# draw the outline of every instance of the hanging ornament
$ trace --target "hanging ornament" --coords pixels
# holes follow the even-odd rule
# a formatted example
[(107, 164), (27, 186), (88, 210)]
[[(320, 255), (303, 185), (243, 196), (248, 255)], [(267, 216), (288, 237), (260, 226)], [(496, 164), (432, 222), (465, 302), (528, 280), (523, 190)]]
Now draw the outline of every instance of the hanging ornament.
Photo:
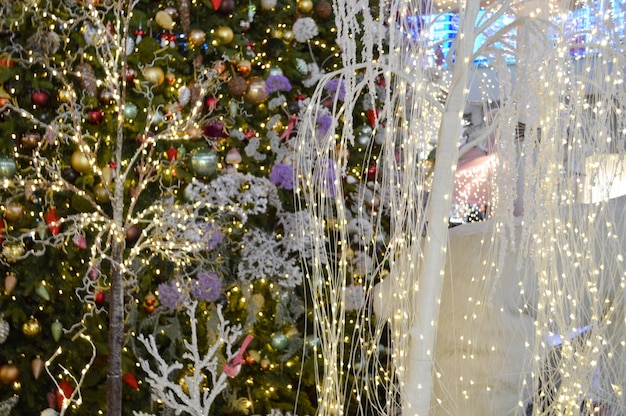
[(181, 26), (183, 33), (188, 33), (190, 28), (190, 5), (189, 0), (178, 0), (178, 7), (180, 19)]
[(82, 249), (86, 249), (87, 247), (87, 240), (85, 236), (81, 233), (76, 233), (72, 239), (73, 244), (78, 248)]
[(283, 34), (282, 39), (285, 44), (288, 44), (292, 42), (294, 38), (294, 34), (293, 31), (289, 30), (286, 30)]
[(186, 86), (183, 86), (179, 88), (177, 93), (179, 104), (184, 107), (185, 106), (190, 102), (191, 98), (191, 92), (190, 88)]
[(100, 109), (91, 109), (87, 111), (87, 120), (90, 124), (97, 125), (101, 124), (104, 119), (104, 112)]
[(114, 103), (114, 96), (113, 92), (107, 89), (102, 89), (104, 90), (101, 90), (98, 96), (100, 103), (104, 105), (110, 105)]
[(126, 56), (130, 56), (134, 52), (136, 44), (134, 39), (130, 36), (126, 38), (125, 47), (125, 52)]
[(102, 168), (101, 173), (101, 177), (102, 181), (106, 186), (110, 186), (115, 178), (116, 174), (115, 170), (111, 167), (111, 166), (107, 165)]
[(31, 365), (31, 369), (34, 380), (38, 380), (42, 373), (44, 368), (44, 361), (38, 356), (32, 360)]
[(75, 171), (79, 173), (89, 173), (92, 171), (91, 164), (86, 154), (77, 149), (72, 155), (72, 157), (70, 160), (70, 164)]
[(142, 41), (143, 37), (145, 37), (147, 33), (143, 30), (141, 24), (140, 24), (139, 28), (134, 32), (135, 38), (135, 42), (136, 46), (138, 44)]
[(51, 324), (51, 331), (53, 338), (55, 342), (58, 342), (63, 334), (63, 326), (61, 322), (57, 319), (56, 321)]
[(40, 284), (36, 286), (35, 291), (40, 298), (46, 301), (50, 301), (50, 296), (48, 291), (44, 284)]
[(58, 385), (59, 387), (56, 393), (56, 404), (58, 409), (63, 409), (67, 407), (67, 402), (72, 395), (74, 391), (74, 387), (72, 383), (65, 379), (60, 381)]
[(6, 105), (11, 103), (11, 98), (10, 94), (8, 94), (2, 86), (1, 84), (0, 86), (0, 108), (4, 107)]
[(24, 133), (21, 137), (20, 142), (21, 147), (26, 150), (30, 150), (37, 147), (41, 141), (41, 134), (38, 132), (29, 131)]
[(267, 94), (265, 88), (265, 81), (260, 77), (253, 77), (248, 80), (248, 87), (244, 99), (248, 102), (252, 104), (260, 104), (264, 102), (267, 98)]
[(217, 108), (218, 104), (218, 99), (214, 96), (210, 95), (212, 96), (207, 96), (205, 99), (205, 106), (208, 111), (213, 111)]
[(97, 202), (101, 204), (105, 204), (109, 202), (110, 202), (110, 193), (104, 183), (98, 183), (93, 189), (94, 197)]
[(323, 19), (330, 17), (333, 11), (332, 6), (328, 1), (324, 0), (320, 0), (315, 4), (314, 8), (314, 12), (318, 18)]
[(153, 293), (149, 293), (145, 298), (143, 302), (143, 306), (146, 313), (150, 314), (154, 312), (159, 303), (157, 298)]
[(23, 217), (25, 213), (23, 205), (17, 201), (11, 201), (6, 205), (5, 209), (4, 218), (9, 222), (19, 222)]
[(213, 174), (217, 171), (217, 162), (218, 162), (216, 154), (212, 151), (208, 149), (196, 151), (191, 154), (191, 165), (193, 170), (197, 175), (204, 176), (209, 176)]
[(261, 7), (262, 9), (267, 11), (271, 10), (275, 8), (277, 4), (277, 0), (261, 0)]
[(155, 66), (150, 66), (143, 69), (143, 75), (145, 79), (155, 86), (160, 86), (164, 82), (165, 78), (165, 74), (162, 68)]
[(7, 273), (4, 279), (4, 286), (5, 294), (10, 295), (15, 288), (17, 284), (17, 278), (15, 274), (11, 272), (10, 272), (8, 273)]
[(233, 0), (221, 0), (218, 11), (223, 14), (227, 15), (233, 13), (235, 6), (235, 1)]
[(313, 8), (313, 4), (312, 0), (298, 0), (298, 8), (299, 12), (304, 13), (309, 13)]
[(94, 296), (94, 302), (98, 307), (102, 307), (105, 305), (106, 299), (106, 293), (103, 291), (98, 291)]
[(137, 73), (135, 69), (131, 67), (126, 67), (124, 74), (126, 79), (127, 84), (133, 84), (134, 82), (137, 78)]
[(68, 168), (64, 168), (61, 172), (61, 177), (69, 183), (73, 185), (80, 175), (75, 169), (71, 167), (66, 167)]
[(252, 68), (252, 65), (250, 61), (246, 59), (242, 59), (244, 60), (240, 60), (237, 64), (237, 72), (243, 76), (243, 77), (247, 77), (251, 72)]
[(141, 227), (137, 224), (132, 224), (127, 228), (125, 232), (125, 236), (126, 246), (128, 247), (132, 247), (139, 239), (141, 235), (142, 231)]
[(124, 106), (124, 110), (123, 113), (125, 118), (128, 119), (132, 120), (136, 118), (138, 114), (138, 109), (137, 105), (131, 102), (127, 102)]
[(45, 215), (45, 221), (49, 230), (53, 236), (57, 236), (60, 233), (62, 221), (61, 222), (61, 217), (57, 214), (56, 207), (52, 206)]
[(16, 165), (14, 159), (5, 157), (0, 157), (0, 179), (9, 179), (13, 177), (16, 171)]
[(223, 0), (211, 0), (214, 11), (218, 11), (221, 5), (222, 1)]
[(45, 107), (50, 103), (51, 97), (50, 93), (46, 90), (40, 89), (36, 89), (38, 90), (34, 90), (31, 94), (31, 100), (33, 104), (34, 105), (38, 107)]
[(227, 45), (231, 43), (233, 41), (234, 37), (234, 33), (232, 29), (228, 26), (219, 26), (216, 30), (215, 32), (218, 39), (222, 44)]
[(27, 321), (23, 323), (22, 328), (22, 333), (28, 338), (34, 338), (38, 336), (41, 332), (41, 325), (38, 319), (32, 316), (27, 320)]
[(242, 76), (236, 75), (231, 78), (231, 79), (228, 83), (228, 90), (231, 95), (237, 97), (241, 96), (246, 92), (247, 88), (247, 81)]
[(285, 334), (281, 333), (277, 333), (272, 336), (271, 341), (271, 345), (275, 350), (280, 351), (284, 350), (287, 346), (288, 342), (288, 340)]
[(162, 28), (166, 30), (173, 30), (175, 26), (175, 22), (171, 15), (166, 11), (162, 10), (156, 13), (155, 18), (156, 23)]
[(228, 152), (226, 156), (226, 163), (232, 165), (236, 165), (242, 162), (242, 157), (240, 153), (237, 148), (233, 148), (228, 151)]
[(13, 263), (20, 259), (24, 255), (26, 251), (24, 243), (20, 241), (12, 242), (5, 241), (2, 246), (2, 254), (6, 259), (8, 261)]
[(89, 64), (84, 62), (77, 65), (75, 69), (79, 78), (79, 83), (82, 89), (90, 96), (95, 97), (97, 94), (97, 79), (93, 67)]
[(178, 159), (178, 151), (176, 148), (172, 147), (171, 147), (166, 151), (166, 155), (169, 162), (172, 162)]
[(58, 90), (57, 95), (57, 99), (61, 102), (63, 102), (67, 103), (71, 102), (72, 96), (72, 91), (70, 87), (63, 87)]
[(188, 39), (190, 43), (191, 44), (195, 47), (199, 47), (203, 45), (206, 40), (206, 32), (200, 29), (194, 29), (189, 32)]
[(4, 239), (7, 227), (8, 226), (4, 218), (0, 218), (0, 247), (4, 241)]
[(93, 46), (99, 43), (99, 40), (98, 29), (90, 24), (87, 24), (83, 29), (83, 37), (88, 46)]
[(136, 377), (133, 373), (129, 372), (123, 374), (122, 378), (123, 382), (133, 389), (137, 391), (139, 391), (139, 385)]
[(0, 315), (0, 344), (3, 344), (6, 340), (7, 339), (10, 332), (10, 326), (8, 322)]
[(366, 148), (368, 147), (371, 140), (371, 136), (370, 135), (362, 134), (357, 137), (357, 142), (362, 148)]
[(3, 384), (8, 385), (14, 382), (19, 378), (20, 374), (19, 367), (11, 363), (7, 364), (3, 364), (0, 368), (0, 380)]

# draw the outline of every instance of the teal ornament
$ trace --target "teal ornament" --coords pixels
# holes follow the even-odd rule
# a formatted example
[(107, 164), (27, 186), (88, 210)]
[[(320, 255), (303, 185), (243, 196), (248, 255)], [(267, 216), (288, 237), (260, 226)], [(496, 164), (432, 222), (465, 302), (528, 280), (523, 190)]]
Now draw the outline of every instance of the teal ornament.
[(127, 119), (131, 119), (131, 120), (136, 118), (138, 114), (138, 106), (133, 103), (126, 103), (124, 106), (124, 117)]
[(204, 176), (209, 176), (217, 172), (217, 168), (218, 160), (217, 155), (212, 151), (207, 149), (205, 150), (201, 150), (191, 153), (191, 166), (193, 170), (197, 175)]
[(58, 320), (56, 320), (51, 326), (51, 330), (53, 338), (55, 342), (59, 341), (63, 333), (63, 327), (62, 323)]
[(46, 301), (50, 301), (50, 296), (46, 288), (42, 283), (35, 288), (35, 291), (39, 297)]
[(271, 345), (275, 350), (280, 351), (284, 350), (287, 346), (288, 342), (288, 340), (285, 334), (279, 333), (273, 335), (271, 341)]
[(15, 161), (11, 158), (6, 158), (2, 157), (4, 158), (0, 158), (0, 179), (8, 179), (13, 177), (16, 171), (16, 166)]

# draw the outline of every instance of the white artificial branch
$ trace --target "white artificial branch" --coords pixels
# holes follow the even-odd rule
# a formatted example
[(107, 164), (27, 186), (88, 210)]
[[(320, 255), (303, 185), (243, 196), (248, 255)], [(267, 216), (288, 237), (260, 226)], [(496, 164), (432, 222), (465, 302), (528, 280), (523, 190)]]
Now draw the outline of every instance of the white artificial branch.
[[(191, 335), (189, 340), (183, 340), (182, 345), (185, 350), (182, 355), (183, 360), (169, 363), (161, 356), (154, 336), (139, 335), (138, 340), (144, 345), (151, 360), (139, 358), (140, 365), (147, 375), (146, 380), (150, 385), (155, 396), (166, 406), (174, 410), (177, 415), (183, 413), (195, 416), (208, 416), (211, 408), (216, 398), (227, 386), (227, 375), (218, 367), (219, 357), (218, 353), (221, 348), (225, 348), (226, 360), (233, 358), (232, 347), (242, 333), (240, 325), (230, 326), (230, 322), (224, 319), (220, 304), (216, 310), (219, 322), (216, 327), (218, 334), (216, 341), (208, 347), (207, 353), (202, 353), (205, 347), (198, 338), (197, 328), (198, 322), (196, 315), (198, 301), (192, 301), (183, 306), (190, 320)], [(185, 366), (185, 362), (190, 363), (193, 368), (192, 374), (182, 376), (187, 387), (186, 391), (179, 383), (177, 375)], [(139, 412), (134, 416), (143, 416)], [(205, 377), (210, 377), (210, 384)]]

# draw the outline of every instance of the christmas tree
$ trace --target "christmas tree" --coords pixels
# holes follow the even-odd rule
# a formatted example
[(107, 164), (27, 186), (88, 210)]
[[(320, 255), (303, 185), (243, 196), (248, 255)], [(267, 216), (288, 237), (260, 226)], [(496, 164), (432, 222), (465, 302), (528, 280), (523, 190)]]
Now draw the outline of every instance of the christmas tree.
[[(2, 268), (5, 290), (0, 299), (1, 324), (0, 387), (8, 407), (19, 399), (11, 414), (80, 414), (86, 409), (100, 409), (97, 414), (169, 414), (177, 407), (191, 414), (270, 414), (288, 412), (313, 415), (316, 407), (316, 337), (306, 335), (312, 326), (303, 279), (303, 266), (309, 246), (298, 227), (307, 218), (294, 204), (293, 140), (300, 115), (323, 74), (336, 70), (340, 62), (331, 4), (324, 0), (266, 0), (243, 3), (228, 0), (164, 2), (40, 1), (0, 2), (0, 144)], [(373, 111), (356, 115), (362, 132), (359, 149), (367, 148), (372, 138)], [(326, 107), (341, 96), (342, 84), (334, 79), (325, 84)], [(330, 128), (330, 117), (321, 106), (315, 129), (322, 138)], [(366, 275), (365, 251), (357, 252), (354, 276)], [(351, 158), (351, 169), (359, 179), (364, 170), (357, 158)]]

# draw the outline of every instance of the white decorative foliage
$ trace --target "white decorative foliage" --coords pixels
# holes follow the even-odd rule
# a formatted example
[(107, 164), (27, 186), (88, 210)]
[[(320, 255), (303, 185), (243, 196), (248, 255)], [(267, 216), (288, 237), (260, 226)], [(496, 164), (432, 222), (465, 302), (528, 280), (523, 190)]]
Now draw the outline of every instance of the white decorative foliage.
[[(146, 379), (152, 390), (153, 396), (169, 408), (175, 410), (176, 414), (184, 413), (193, 416), (207, 416), (216, 398), (227, 386), (227, 376), (218, 365), (220, 361), (219, 354), (223, 348), (227, 362), (237, 354), (232, 351), (234, 344), (241, 337), (241, 327), (237, 325), (232, 326), (222, 315), (221, 306), (217, 306), (216, 316), (218, 320), (215, 324), (214, 328), (218, 336), (212, 345), (201, 345), (197, 330), (199, 323), (196, 317), (197, 302), (193, 301), (185, 304), (185, 310), (190, 320), (191, 335), (189, 339), (181, 341), (184, 348), (181, 360), (169, 363), (159, 354), (159, 347), (153, 335), (139, 335), (138, 339), (145, 347), (151, 359), (139, 359), (142, 370), (147, 374)], [(178, 381), (180, 373), (189, 363), (193, 370), (183, 376), (186, 386), (186, 392)], [(136, 412), (134, 416), (146, 416)]]

